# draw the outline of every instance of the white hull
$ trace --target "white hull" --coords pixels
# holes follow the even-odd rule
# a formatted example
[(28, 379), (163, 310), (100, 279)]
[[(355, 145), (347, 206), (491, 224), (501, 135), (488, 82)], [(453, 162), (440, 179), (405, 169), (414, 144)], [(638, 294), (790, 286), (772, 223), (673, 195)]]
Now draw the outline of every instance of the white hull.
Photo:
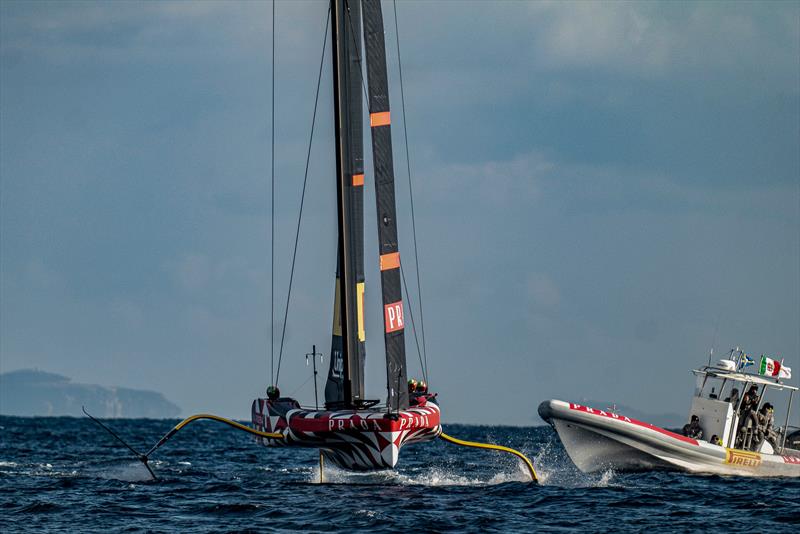
[(732, 449), (685, 437), (653, 425), (621, 415), (576, 404), (555, 400), (542, 402), (538, 409), (540, 416), (554, 427), (572, 461), (582, 472), (594, 472), (610, 469), (622, 471), (669, 469), (693, 472), (748, 476), (800, 476), (800, 451), (786, 451), (783, 455), (758, 453)]

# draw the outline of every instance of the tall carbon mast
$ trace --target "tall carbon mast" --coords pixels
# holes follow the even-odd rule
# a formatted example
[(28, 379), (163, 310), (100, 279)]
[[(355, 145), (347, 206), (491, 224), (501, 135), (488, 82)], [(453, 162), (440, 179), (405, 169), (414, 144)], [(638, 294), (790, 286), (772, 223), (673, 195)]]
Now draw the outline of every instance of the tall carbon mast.
[(356, 408), (362, 405), (364, 398), (365, 335), (364, 324), (363, 204), (363, 104), (360, 60), (361, 56), (361, 0), (331, 0), (334, 110), (336, 157), (338, 244), (336, 290), (330, 366), (325, 389), (326, 409)]
[[(442, 434), (441, 411), (435, 394), (421, 392), (413, 397), (411, 407), (406, 386), (405, 326), (402, 296), (402, 272), (398, 244), (386, 58), (380, 0), (330, 0), (332, 39), (337, 208), (337, 272), (330, 366), (325, 389), (325, 409), (300, 407), (297, 400), (280, 396), (276, 389), (270, 387), (265, 398), (256, 398), (251, 405), (252, 429), (228, 420), (224, 422), (257, 435), (264, 446), (316, 448), (320, 450), (320, 481), (323, 473), (323, 459), (340, 468), (361, 471), (395, 468), (403, 445), (427, 442), (441, 437), (455, 444), (511, 452), (524, 459), (535, 478), (531, 463), (519, 453), (505, 447), (461, 441)], [(387, 407), (372, 408), (380, 401), (365, 399), (364, 367), (365, 359), (364, 306), (363, 187), (365, 183), (363, 159), (363, 91), (367, 93), (374, 168), (387, 373)], [(153, 448), (151, 453), (183, 426), (196, 419), (216, 416), (196, 415), (180, 423)], [(361, 37), (367, 57), (367, 81), (362, 74)], [(316, 104), (309, 146), (310, 155), (317, 109)], [(317, 89), (317, 100), (323, 66), (321, 61)], [(146, 462), (147, 456), (130, 449)]]
[(382, 294), (384, 313), (384, 331), (387, 372), (387, 405), (390, 410), (401, 410), (409, 408), (404, 332), (404, 320), (398, 240), (390, 117), (383, 19), (380, 0), (363, 0), (364, 39), (366, 52), (370, 123), (374, 167)]

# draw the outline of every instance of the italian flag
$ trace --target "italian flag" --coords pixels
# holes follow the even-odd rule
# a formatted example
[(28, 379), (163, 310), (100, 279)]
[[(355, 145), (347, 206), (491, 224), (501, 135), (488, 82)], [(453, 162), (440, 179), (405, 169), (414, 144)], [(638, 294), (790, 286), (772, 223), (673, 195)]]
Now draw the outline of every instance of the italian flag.
[(772, 359), (763, 355), (761, 355), (759, 374), (779, 378), (791, 378), (791, 368), (783, 366), (781, 362)]

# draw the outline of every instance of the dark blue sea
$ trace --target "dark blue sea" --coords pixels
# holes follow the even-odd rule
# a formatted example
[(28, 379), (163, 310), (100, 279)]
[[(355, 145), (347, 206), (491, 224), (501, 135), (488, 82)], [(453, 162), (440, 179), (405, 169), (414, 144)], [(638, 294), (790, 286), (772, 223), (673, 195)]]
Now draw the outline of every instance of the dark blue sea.
[[(756, 479), (664, 473), (627, 474), (611, 472), (583, 475), (571, 463), (550, 427), (513, 428), (446, 425), (446, 432), (462, 439), (495, 442), (518, 448), (535, 460), (542, 484), (530, 484), (519, 462), (510, 455), (461, 448), (441, 441), (404, 447), (398, 471), (373, 474), (355, 474), (326, 468), (327, 483), (320, 485), (316, 450), (268, 449), (256, 445), (250, 436), (208, 420), (188, 426), (156, 453), (152, 465), (161, 480), (150, 482), (148, 472), (129, 453), (88, 419), (0, 417), (0, 532), (128, 532), (151, 531), (209, 532), (240, 531), (277, 532), (298, 531), (321, 532), (425, 532), (640, 531), (797, 532), (800, 524), (800, 479)], [(145, 450), (178, 421), (152, 420), (110, 420), (110, 424), (136, 448)]]

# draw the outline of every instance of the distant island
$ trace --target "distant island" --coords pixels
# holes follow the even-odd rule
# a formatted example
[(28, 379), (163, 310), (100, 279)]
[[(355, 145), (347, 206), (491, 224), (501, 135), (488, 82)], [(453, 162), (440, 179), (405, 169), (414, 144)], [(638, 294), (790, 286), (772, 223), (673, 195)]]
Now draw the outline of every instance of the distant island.
[(158, 392), (125, 388), (75, 383), (65, 376), (37, 370), (19, 370), (0, 374), (0, 414), (16, 416), (83, 416), (81, 409), (82, 405), (93, 415), (106, 418), (174, 418), (180, 414), (180, 408)]

